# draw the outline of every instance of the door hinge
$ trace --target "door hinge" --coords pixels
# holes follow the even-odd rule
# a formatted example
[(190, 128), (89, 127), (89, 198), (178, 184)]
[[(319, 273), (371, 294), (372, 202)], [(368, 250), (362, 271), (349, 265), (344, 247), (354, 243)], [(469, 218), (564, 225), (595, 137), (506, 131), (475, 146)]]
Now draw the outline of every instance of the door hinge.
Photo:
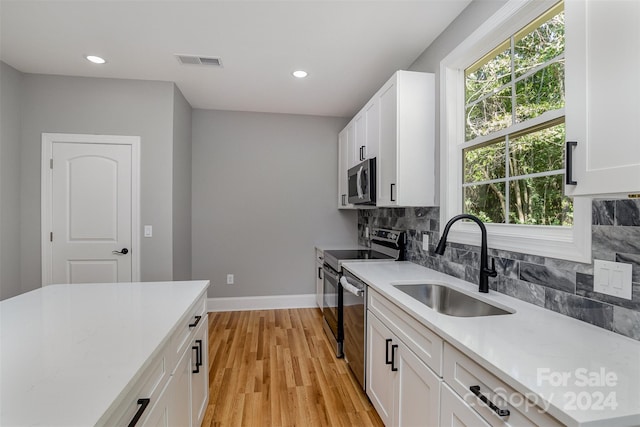
[(50, 242), (53, 242), (53, 232), (50, 232)]
[(50, 169), (53, 169), (53, 160), (51, 157), (50, 162)]

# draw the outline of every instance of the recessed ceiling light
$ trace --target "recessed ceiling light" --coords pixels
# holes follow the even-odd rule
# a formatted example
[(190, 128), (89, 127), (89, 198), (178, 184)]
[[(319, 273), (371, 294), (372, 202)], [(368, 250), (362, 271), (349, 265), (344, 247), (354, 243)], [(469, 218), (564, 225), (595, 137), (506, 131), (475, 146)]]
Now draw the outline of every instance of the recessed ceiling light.
[(308, 74), (308, 73), (302, 70), (297, 70), (292, 73), (293, 75), (294, 76), (298, 78), (305, 78)]
[(85, 56), (85, 58), (89, 61), (96, 64), (102, 64), (106, 63), (106, 60), (98, 56), (90, 55)]

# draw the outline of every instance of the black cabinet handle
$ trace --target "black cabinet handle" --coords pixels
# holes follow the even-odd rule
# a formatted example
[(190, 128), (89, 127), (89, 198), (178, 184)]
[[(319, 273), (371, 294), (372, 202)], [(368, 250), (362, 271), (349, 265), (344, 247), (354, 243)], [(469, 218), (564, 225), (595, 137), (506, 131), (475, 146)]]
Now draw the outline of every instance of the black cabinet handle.
[(361, 160), (365, 160), (366, 158), (366, 146), (362, 146), (361, 149)]
[(394, 371), (398, 371), (398, 369), (395, 365), (395, 351), (398, 347), (398, 345), (392, 345), (391, 348), (391, 370)]
[(573, 164), (572, 158), (573, 150), (577, 145), (577, 141), (567, 141), (566, 144), (565, 165), (566, 169), (565, 175), (566, 177), (566, 185), (577, 185), (577, 181), (573, 180), (572, 173), (572, 162)]
[(202, 366), (202, 340), (195, 340), (196, 344), (196, 346), (192, 346), (192, 350), (196, 350), (196, 365), (194, 370), (192, 370), (192, 373), (199, 373), (199, 367)]
[(130, 251), (126, 248), (124, 248), (120, 251), (115, 250), (111, 252), (113, 253), (111, 254), (121, 255), (125, 255)]
[(196, 327), (200, 321), (202, 317), (203, 316), (195, 316), (195, 322), (191, 324), (188, 325), (190, 329), (191, 328)]
[(480, 392), (480, 388), (479, 384), (474, 386), (470, 386), (470, 391), (480, 399), (484, 403), (490, 407), (496, 414), (502, 417), (510, 416), (510, 411), (507, 409), (501, 409), (498, 407), (485, 396)]
[(318, 267), (318, 279), (322, 279), (321, 272), (322, 274), (322, 267)]
[(395, 185), (397, 185), (393, 183), (391, 184), (390, 185), (390, 201), (396, 201), (394, 194)]
[(392, 341), (392, 339), (386, 339), (386, 343), (385, 358), (385, 364), (390, 365), (392, 362), (390, 358), (389, 347), (389, 343), (393, 342)]
[(136, 413), (131, 421), (128, 425), (128, 427), (134, 427), (140, 419), (150, 402), (150, 398), (141, 398), (137, 400), (137, 404), (142, 406), (138, 409)]

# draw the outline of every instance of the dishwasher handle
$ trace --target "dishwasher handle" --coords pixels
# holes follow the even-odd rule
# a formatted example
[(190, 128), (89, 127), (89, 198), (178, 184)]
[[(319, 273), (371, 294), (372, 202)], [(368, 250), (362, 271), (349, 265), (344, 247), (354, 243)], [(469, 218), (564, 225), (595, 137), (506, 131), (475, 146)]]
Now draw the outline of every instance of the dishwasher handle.
[(342, 288), (355, 295), (359, 297), (363, 296), (364, 294), (364, 290), (363, 288), (359, 288), (356, 286), (348, 282), (347, 278), (343, 275), (340, 279), (340, 283), (342, 286)]

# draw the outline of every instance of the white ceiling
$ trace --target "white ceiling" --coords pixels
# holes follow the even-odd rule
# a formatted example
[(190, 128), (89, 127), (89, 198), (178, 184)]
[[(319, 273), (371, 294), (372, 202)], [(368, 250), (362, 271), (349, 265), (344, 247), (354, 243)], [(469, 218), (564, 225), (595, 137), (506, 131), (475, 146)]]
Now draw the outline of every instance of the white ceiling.
[[(145, 0), (122, 1), (88, 0), (61, 1), (0, 0), (0, 59), (21, 71), (31, 73), (169, 81), (174, 81), (194, 108), (305, 114), (350, 117), (356, 112), (395, 70), (408, 68), (421, 53), (472, 0), (352, 1), (324, 1), (291, 0), (287, 1)], [(178, 64), (175, 53), (221, 57), (223, 68)], [(101, 66), (89, 63), (82, 57), (93, 53), (107, 59), (108, 63)], [(297, 69), (305, 69), (310, 75), (305, 79), (294, 79), (290, 73)]]

